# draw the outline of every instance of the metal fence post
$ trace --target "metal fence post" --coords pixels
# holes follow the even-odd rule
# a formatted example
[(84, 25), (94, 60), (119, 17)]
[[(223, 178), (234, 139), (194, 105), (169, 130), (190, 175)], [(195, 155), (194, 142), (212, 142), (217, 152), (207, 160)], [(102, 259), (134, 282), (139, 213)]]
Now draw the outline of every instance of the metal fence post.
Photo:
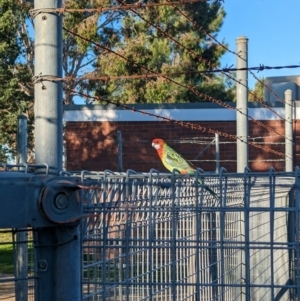
[[(57, 174), (62, 168), (63, 142), (63, 131), (62, 114), (63, 110), (62, 93), (62, 85), (60, 81), (53, 82), (42, 80), (48, 76), (62, 78), (62, 14), (50, 10), (62, 7), (62, 0), (34, 0), (35, 48), (35, 160), (37, 164), (46, 163), (50, 168), (50, 174)], [(35, 233), (37, 265), (36, 269), (37, 279), (36, 299), (41, 301), (81, 301), (81, 244), (79, 224), (39, 228), (35, 228)], [(64, 210), (68, 205), (70, 201), (66, 196), (62, 195), (57, 198), (56, 205), (58, 210)], [(45, 173), (40, 168), (37, 173)]]
[(293, 110), (292, 99), (293, 97), (292, 90), (287, 89), (285, 92), (285, 156), (285, 171), (288, 172), (292, 172), (293, 170)]
[[(237, 141), (237, 172), (243, 173), (248, 164), (248, 89), (247, 91), (248, 83), (248, 74), (247, 70), (238, 70), (236, 73), (237, 82), (238, 80), (236, 91), (237, 97), (237, 101), (236, 108), (237, 106), (236, 119), (236, 134), (238, 138)], [(236, 38), (236, 46), (237, 60), (236, 62), (237, 68), (248, 68), (248, 39), (243, 36)]]
[[(28, 262), (28, 253), (26, 240), (27, 231), (22, 231), (22, 228), (21, 231), (16, 233), (16, 237), (15, 260), (16, 263), (15, 268), (15, 274), (17, 279), (15, 287), (15, 291), (16, 301), (28, 301), (28, 281), (26, 280), (27, 276)], [(27, 117), (23, 114), (18, 116), (17, 135), (17, 150), (16, 163), (19, 164), (27, 163)], [(20, 170), (25, 168), (19, 167)]]
[(250, 285), (251, 281), (250, 276), (250, 250), (249, 246), (250, 238), (250, 212), (249, 207), (250, 209), (251, 193), (251, 178), (248, 174), (250, 169), (246, 168), (244, 170), (244, 209), (241, 213), (241, 223), (242, 227), (241, 230), (241, 234), (243, 238), (242, 242), (242, 246), (241, 259), (242, 267), (241, 271), (242, 271), (241, 277), (242, 281), (242, 296), (241, 301), (250, 301), (251, 299)]
[(19, 164), (27, 163), (27, 117), (24, 115), (22, 114), (18, 116), (17, 135), (17, 148), (16, 163)]
[(300, 171), (298, 167), (296, 167), (295, 174), (295, 192), (294, 196), (293, 205), (295, 209), (292, 212), (294, 211), (293, 220), (293, 240), (295, 240), (294, 249), (293, 248), (294, 256), (294, 277), (296, 286), (295, 291), (295, 300), (300, 300), (300, 275), (299, 271), (300, 261), (300, 243), (299, 239), (300, 227), (300, 174), (299, 170)]
[(216, 165), (216, 173), (219, 174), (220, 170), (220, 153), (219, 138), (219, 134), (215, 133), (215, 149)]
[(39, 12), (34, 16), (35, 30), (35, 75), (36, 79), (35, 86), (35, 144), (35, 157), (36, 163), (47, 163), (52, 169), (60, 171), (62, 168), (62, 157), (63, 143), (62, 128), (63, 130), (62, 117), (63, 106), (62, 97), (62, 85), (60, 81), (43, 81), (43, 77), (51, 76), (54, 77), (62, 77), (62, 15), (57, 13), (43, 11), (43, 9), (59, 8), (62, 7), (62, 0), (35, 0), (34, 5), (34, 10)]
[(122, 153), (122, 133), (121, 131), (117, 131), (117, 137), (118, 153), (118, 171), (121, 172), (123, 171)]

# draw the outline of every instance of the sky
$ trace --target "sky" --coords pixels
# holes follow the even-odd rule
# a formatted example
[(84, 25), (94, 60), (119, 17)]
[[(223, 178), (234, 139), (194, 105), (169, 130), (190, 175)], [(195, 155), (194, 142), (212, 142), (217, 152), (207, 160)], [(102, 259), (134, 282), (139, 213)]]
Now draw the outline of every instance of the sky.
[[(300, 65), (300, 0), (224, 0), (223, 4), (226, 14), (223, 25), (217, 37), (218, 41), (225, 41), (229, 46), (228, 48), (235, 51), (236, 45), (235, 39), (239, 36), (245, 36), (249, 39), (248, 46), (248, 67), (256, 67), (262, 64), (266, 66), (275, 66)], [(300, 75), (300, 68), (295, 69), (265, 70), (255, 74), (259, 77), (281, 76), (288, 75)], [(223, 56), (221, 63), (222, 67), (236, 65), (236, 57), (232, 54), (228, 53)], [(253, 88), (256, 80), (249, 73), (249, 87)]]

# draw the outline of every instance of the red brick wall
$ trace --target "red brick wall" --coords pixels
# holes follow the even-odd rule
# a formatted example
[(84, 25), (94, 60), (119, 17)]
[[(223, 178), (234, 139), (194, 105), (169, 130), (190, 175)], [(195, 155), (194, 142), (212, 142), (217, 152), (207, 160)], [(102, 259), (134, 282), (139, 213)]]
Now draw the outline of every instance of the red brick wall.
[[(213, 137), (213, 135), (190, 129), (184, 128), (178, 125), (158, 121), (155, 122), (67, 122), (65, 129), (66, 170), (87, 170), (102, 171), (106, 169), (117, 171), (118, 169), (117, 131), (122, 131), (123, 155), (123, 170), (132, 169), (138, 171), (148, 172), (152, 167), (164, 172), (165, 169), (158, 158), (155, 150), (151, 146), (152, 138), (161, 138), (165, 140), (177, 151), (187, 159), (194, 159), (207, 145), (197, 144), (178, 143), (175, 141), (196, 137)], [(266, 171), (272, 166), (278, 171), (284, 171), (285, 164), (281, 161), (275, 162), (262, 162), (260, 161), (273, 159), (278, 160), (283, 158), (269, 152), (249, 146), (249, 160), (255, 160), (248, 165), (252, 171)], [(249, 121), (249, 137), (254, 138), (256, 142), (277, 143), (283, 143), (285, 139), (261, 127), (255, 123)], [(236, 172), (236, 162), (229, 162), (232, 160), (236, 161), (236, 143), (231, 143), (221, 144), (220, 145), (220, 159), (226, 162), (221, 162), (221, 166), (225, 167), (228, 172)], [(201, 126), (208, 127), (235, 135), (236, 131), (236, 122), (200, 122)], [(263, 122), (280, 134), (284, 135), (284, 121), (280, 121), (273, 120)], [(211, 145), (199, 159), (202, 160), (215, 160), (215, 148)], [(215, 162), (193, 162), (206, 171), (215, 171)], [(259, 144), (261, 145), (284, 153), (284, 144)], [(299, 134), (300, 128), (295, 121), (295, 142), (299, 139)], [(298, 164), (298, 153), (300, 153), (300, 147), (296, 146), (295, 165)], [(220, 137), (220, 142), (236, 142), (224, 137)]]

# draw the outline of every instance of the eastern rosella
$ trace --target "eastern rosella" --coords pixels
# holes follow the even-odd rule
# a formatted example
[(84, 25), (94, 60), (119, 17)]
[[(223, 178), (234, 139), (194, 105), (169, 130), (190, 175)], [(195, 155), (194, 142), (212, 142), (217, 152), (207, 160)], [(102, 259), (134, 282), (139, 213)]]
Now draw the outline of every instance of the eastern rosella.
[[(172, 173), (174, 169), (180, 172), (180, 174), (184, 174), (195, 175), (196, 173), (196, 167), (190, 162), (186, 160), (178, 153), (167, 144), (164, 140), (158, 138), (154, 138), (152, 142), (152, 147), (156, 149), (157, 153), (161, 160), (164, 166)], [(205, 185), (204, 184), (204, 188), (209, 192), (217, 199), (219, 199), (217, 195), (209, 186)], [(199, 183), (203, 184), (202, 183), (201, 179), (199, 179)]]

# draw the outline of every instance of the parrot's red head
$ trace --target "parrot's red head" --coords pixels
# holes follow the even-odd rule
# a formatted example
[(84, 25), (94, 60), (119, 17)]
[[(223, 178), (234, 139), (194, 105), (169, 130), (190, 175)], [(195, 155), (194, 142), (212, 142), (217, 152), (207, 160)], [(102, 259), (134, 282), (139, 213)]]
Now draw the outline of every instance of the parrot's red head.
[(159, 156), (161, 157), (163, 151), (163, 147), (165, 143), (164, 140), (158, 138), (154, 138), (156, 139), (153, 139), (152, 143), (152, 147), (156, 149)]
[(164, 140), (158, 138), (154, 138), (156, 139), (153, 139), (152, 143), (152, 147), (153, 147), (157, 150), (161, 149), (165, 143)]

